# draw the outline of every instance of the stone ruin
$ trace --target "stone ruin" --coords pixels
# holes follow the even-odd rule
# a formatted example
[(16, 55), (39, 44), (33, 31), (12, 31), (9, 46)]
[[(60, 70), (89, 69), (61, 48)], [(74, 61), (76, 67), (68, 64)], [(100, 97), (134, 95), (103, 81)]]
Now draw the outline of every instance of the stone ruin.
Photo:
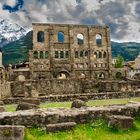
[[(121, 92), (123, 97), (124, 94), (129, 96), (128, 92), (131, 92), (131, 96), (135, 96), (135, 92), (139, 91), (139, 80), (134, 81), (125, 79), (126, 75), (125, 69), (117, 69), (113, 68), (112, 61), (111, 51), (110, 36), (110, 32), (109, 27), (105, 26), (81, 25), (57, 24), (49, 24), (33, 23), (33, 49), (29, 51), (29, 62), (24, 63), (19, 65), (11, 66), (4, 68), (0, 63), (0, 99), (11, 97), (17, 98), (26, 97), (34, 97), (48, 99), (63, 100), (71, 99), (75, 96), (81, 96), (85, 95), (90, 98), (95, 93), (99, 94), (99, 99), (103, 92), (107, 98), (110, 94), (119, 93)], [(121, 76), (121, 79), (116, 79), (115, 76), (118, 72)], [(2, 60), (2, 53), (0, 50), (0, 60)], [(111, 97), (121, 97), (115, 94)], [(55, 96), (62, 96), (57, 99), (56, 99)]]
[[(128, 128), (133, 126), (133, 119), (130, 117), (135, 117), (140, 115), (140, 104), (129, 104), (122, 106), (87, 107), (84, 102), (89, 99), (103, 99), (131, 97), (136, 97), (140, 96), (140, 92), (139, 87), (140, 83), (140, 79), (134, 80), (126, 78), (126, 73), (125, 69), (117, 69), (113, 68), (112, 63), (110, 36), (110, 31), (108, 27), (85, 25), (48, 24), (33, 23), (33, 48), (29, 53), (29, 63), (25, 63), (21, 65), (10, 66), (5, 69), (2, 65), (2, 53), (0, 50), (0, 99), (3, 99), (3, 103), (19, 103), (15, 113), (5, 112), (3, 107), (0, 108), (1, 111), (0, 116), (0, 138), (8, 140), (7, 135), (8, 135), (10, 139), (22, 140), (24, 135), (24, 129), (21, 125), (28, 127), (36, 126), (41, 127), (45, 127), (47, 131), (54, 132), (60, 130), (71, 130), (76, 124), (85, 123), (99, 119), (104, 119), (109, 120), (109, 124), (122, 129)], [(76, 99), (78, 100), (72, 103), (72, 109), (39, 109), (39, 103), (38, 99), (41, 101), (72, 101)], [(115, 76), (118, 72), (121, 78), (116, 80)], [(19, 133), (14, 134), (16, 129)], [(80, 101), (80, 99), (84, 99), (85, 101)], [(33, 99), (25, 99), (29, 97)], [(20, 98), (24, 98), (22, 102)], [(17, 130), (19, 126), (19, 131)]]

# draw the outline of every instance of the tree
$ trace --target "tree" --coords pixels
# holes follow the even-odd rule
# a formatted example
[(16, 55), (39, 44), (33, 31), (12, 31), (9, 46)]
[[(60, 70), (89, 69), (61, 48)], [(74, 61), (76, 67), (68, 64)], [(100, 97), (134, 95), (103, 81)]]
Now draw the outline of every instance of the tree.
[(124, 58), (120, 55), (118, 55), (116, 59), (115, 66), (115, 68), (122, 68), (124, 64)]

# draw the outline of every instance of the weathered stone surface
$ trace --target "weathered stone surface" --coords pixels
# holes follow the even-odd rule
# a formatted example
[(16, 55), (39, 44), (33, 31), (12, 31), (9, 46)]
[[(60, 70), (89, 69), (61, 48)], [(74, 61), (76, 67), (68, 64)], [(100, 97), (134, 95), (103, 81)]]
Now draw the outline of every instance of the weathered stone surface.
[(140, 104), (129, 104), (125, 105), (117, 105), (113, 106), (95, 107), (91, 107), (73, 108), (69, 108), (71, 109), (65, 108), (57, 108), (41, 109), (23, 110), (15, 112), (4, 112), (0, 113), (0, 125), (23, 125), (29, 127), (33, 126), (44, 127), (49, 124), (53, 124), (65, 122), (66, 122), (87, 123), (96, 119), (105, 119), (109, 116), (116, 115), (123, 115), (135, 117), (140, 116)]
[(4, 103), (3, 101), (0, 101), (0, 106), (5, 104)]
[(88, 101), (88, 97), (86, 96), (81, 96), (79, 97), (78, 98), (78, 99), (86, 102)]
[(33, 104), (40, 105), (40, 99), (34, 98), (25, 98), (21, 99), (21, 103), (22, 102)]
[(112, 126), (118, 129), (128, 129), (132, 127), (133, 127), (133, 118), (131, 117), (119, 115), (114, 115), (109, 117), (109, 121), (108, 125), (111, 126)]
[(78, 108), (85, 107), (86, 106), (85, 101), (84, 101), (77, 99), (73, 101), (71, 107), (72, 108)]
[(4, 106), (0, 106), (0, 112), (5, 112), (6, 111)]
[(25, 131), (25, 127), (24, 126), (20, 126), (8, 125), (0, 125), (0, 140), (23, 140), (24, 139)]
[(39, 108), (39, 106), (34, 104), (27, 103), (23, 102), (20, 102), (17, 107), (16, 110), (16, 111), (20, 110), (24, 110), (35, 109)]
[(74, 122), (66, 122), (64, 123), (50, 124), (49, 123), (46, 127), (46, 130), (49, 132), (54, 132), (61, 131), (70, 130), (77, 124)]

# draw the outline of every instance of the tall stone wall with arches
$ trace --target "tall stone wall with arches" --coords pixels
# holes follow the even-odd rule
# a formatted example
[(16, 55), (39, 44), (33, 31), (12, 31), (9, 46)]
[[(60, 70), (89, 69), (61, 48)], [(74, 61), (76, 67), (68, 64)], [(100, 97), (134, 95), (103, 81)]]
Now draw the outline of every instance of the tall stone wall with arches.
[[(33, 23), (33, 50), (31, 50), (29, 56), (31, 75), (31, 79), (35, 80), (42, 79), (49, 79), (54, 78), (61, 77), (61, 75), (66, 78), (77, 78), (81, 77), (99, 79), (108, 79), (112, 77), (111, 73), (112, 63), (111, 49), (110, 40), (110, 29), (106, 26), (79, 25), (57, 24), (49, 24)], [(65, 70), (66, 76), (64, 76), (64, 72)]]

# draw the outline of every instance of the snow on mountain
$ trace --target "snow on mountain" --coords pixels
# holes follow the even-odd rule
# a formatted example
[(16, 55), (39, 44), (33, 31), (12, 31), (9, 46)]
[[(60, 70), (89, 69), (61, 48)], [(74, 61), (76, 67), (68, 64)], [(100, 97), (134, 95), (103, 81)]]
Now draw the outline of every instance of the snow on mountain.
[(17, 40), (26, 35), (28, 31), (22, 27), (15, 23), (13, 23), (10, 21), (6, 19), (4, 19), (0, 21), (0, 39), (1, 47), (6, 44), (13, 41)]

